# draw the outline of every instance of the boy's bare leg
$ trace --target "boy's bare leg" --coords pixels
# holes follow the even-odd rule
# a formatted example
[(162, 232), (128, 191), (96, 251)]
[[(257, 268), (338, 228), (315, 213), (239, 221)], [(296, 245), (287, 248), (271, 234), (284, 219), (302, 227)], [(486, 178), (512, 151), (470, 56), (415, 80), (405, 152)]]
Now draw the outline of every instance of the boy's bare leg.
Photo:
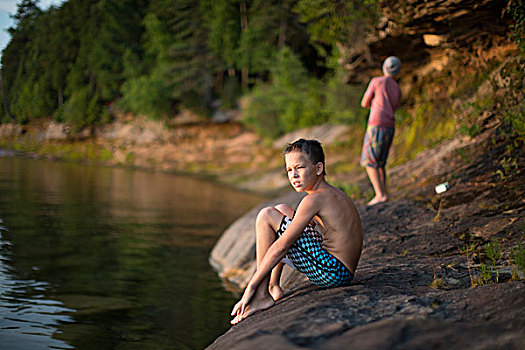
[[(269, 291), (275, 301), (279, 300), (284, 296), (284, 292), (280, 285), (280, 280), (284, 263), (279, 263), (272, 271), (272, 272), (269, 284)], [(295, 213), (294, 209), (289, 206), (285, 204), (280, 204), (274, 207), (284, 215), (290, 218), (293, 218)], [(278, 224), (280, 226), (280, 220)]]
[(272, 297), (274, 301), (276, 301), (280, 299), (284, 296), (284, 292), (280, 286), (280, 280), (282, 272), (283, 267), (284, 263), (278, 263), (272, 271), (269, 284), (269, 292)]
[(381, 182), (380, 173), (378, 169), (371, 167), (366, 166), (366, 170), (371, 182), (375, 192), (375, 197), (370, 201), (368, 203), (369, 206), (388, 201), (388, 198), (382, 186)]
[(386, 171), (384, 167), (383, 167), (378, 168), (378, 169), (380, 180), (384, 195), (387, 196), (388, 196), (387, 186), (386, 181)]
[[(276, 239), (276, 232), (284, 214), (274, 208), (269, 207), (261, 210), (258, 215), (256, 221), (256, 249), (257, 267), (261, 263), (267, 251)], [(254, 295), (242, 314), (237, 314), (231, 322), (232, 324), (236, 324), (252, 314), (259, 311), (269, 308), (275, 304), (275, 301), (269, 291), (270, 279), (270, 275), (267, 275), (257, 287)], [(280, 278), (280, 271), (279, 273), (279, 280)]]
[(236, 324), (251, 315), (258, 311), (262, 311), (271, 307), (275, 304), (275, 302), (272, 297), (269, 293), (268, 289), (268, 285), (270, 277), (268, 276), (259, 284), (256, 290), (254, 295), (249, 303), (245, 308), (242, 314), (238, 313), (230, 323), (232, 324)]

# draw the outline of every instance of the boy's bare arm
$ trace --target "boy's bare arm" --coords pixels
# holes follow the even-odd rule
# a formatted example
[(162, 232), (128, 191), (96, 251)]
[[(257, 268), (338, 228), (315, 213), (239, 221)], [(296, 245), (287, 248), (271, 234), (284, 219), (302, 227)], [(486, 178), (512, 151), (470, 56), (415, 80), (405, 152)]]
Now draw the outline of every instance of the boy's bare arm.
[(362, 101), (361, 102), (361, 106), (364, 108), (370, 108), (371, 106), (372, 97), (369, 93), (368, 95), (368, 90), (363, 97)]
[(305, 228), (317, 213), (318, 200), (313, 196), (309, 195), (302, 200), (298, 208), (293, 220), (281, 237), (272, 244), (266, 253), (255, 273), (250, 280), (246, 288), (240, 301), (234, 307), (231, 314), (233, 316), (236, 314), (243, 314), (244, 310), (249, 304), (256, 290), (261, 282), (270, 274), (272, 270), (285, 256), (288, 250), (301, 234)]
[(255, 288), (284, 257), (293, 243), (297, 240), (304, 230), (306, 226), (310, 223), (318, 211), (318, 201), (315, 195), (309, 195), (304, 198), (299, 205), (292, 221), (282, 236), (271, 245), (264, 257), (259, 267), (249, 283)]

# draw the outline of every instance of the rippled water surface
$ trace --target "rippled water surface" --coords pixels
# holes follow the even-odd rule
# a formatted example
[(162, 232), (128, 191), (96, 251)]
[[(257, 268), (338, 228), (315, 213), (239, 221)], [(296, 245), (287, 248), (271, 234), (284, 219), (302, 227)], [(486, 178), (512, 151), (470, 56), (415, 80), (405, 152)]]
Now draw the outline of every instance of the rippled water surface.
[(234, 300), (233, 295), (224, 290), (219, 279), (208, 263), (209, 252), (223, 230), (236, 219), (263, 199), (258, 197), (192, 178), (138, 171), (17, 158), (0, 158), (0, 349), (202, 349), (229, 328), (229, 312)]

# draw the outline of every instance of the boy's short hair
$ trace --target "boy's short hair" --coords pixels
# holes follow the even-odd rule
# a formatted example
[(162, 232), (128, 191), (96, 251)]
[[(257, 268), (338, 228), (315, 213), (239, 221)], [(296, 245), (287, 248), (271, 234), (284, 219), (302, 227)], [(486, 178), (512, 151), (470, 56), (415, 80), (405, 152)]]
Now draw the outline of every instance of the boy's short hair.
[(294, 142), (288, 144), (282, 153), (283, 156), (289, 153), (294, 152), (302, 152), (306, 154), (310, 160), (314, 165), (320, 162), (323, 164), (323, 175), (326, 175), (325, 167), (325, 157), (324, 152), (322, 146), (320, 142), (316, 140), (306, 140), (301, 138)]

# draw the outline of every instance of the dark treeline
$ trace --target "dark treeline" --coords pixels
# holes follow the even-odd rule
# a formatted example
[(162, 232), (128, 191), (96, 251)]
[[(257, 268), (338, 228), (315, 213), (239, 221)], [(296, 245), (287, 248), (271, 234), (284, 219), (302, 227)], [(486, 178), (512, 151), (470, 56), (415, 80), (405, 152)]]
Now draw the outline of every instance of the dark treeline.
[(361, 94), (362, 86), (357, 89), (343, 83), (341, 77), (343, 73), (337, 64), (339, 43), (358, 42), (375, 23), (378, 0), (361, 1), (311, 0), (107, 0), (90, 1), (70, 0), (44, 11), (38, 7), (38, 0), (22, 0), (14, 16), (15, 25), (9, 29), (11, 40), (2, 55), (2, 108), (0, 121), (15, 121), (22, 124), (36, 118), (52, 116), (57, 121), (71, 123), (79, 127), (110, 121), (109, 106), (128, 112), (159, 118), (171, 118), (183, 107), (208, 116), (216, 108), (236, 108), (240, 97), (248, 96), (248, 123), (260, 131), (268, 132), (275, 136), (296, 127), (331, 121), (355, 120), (359, 113), (348, 105), (358, 103), (352, 95)]

